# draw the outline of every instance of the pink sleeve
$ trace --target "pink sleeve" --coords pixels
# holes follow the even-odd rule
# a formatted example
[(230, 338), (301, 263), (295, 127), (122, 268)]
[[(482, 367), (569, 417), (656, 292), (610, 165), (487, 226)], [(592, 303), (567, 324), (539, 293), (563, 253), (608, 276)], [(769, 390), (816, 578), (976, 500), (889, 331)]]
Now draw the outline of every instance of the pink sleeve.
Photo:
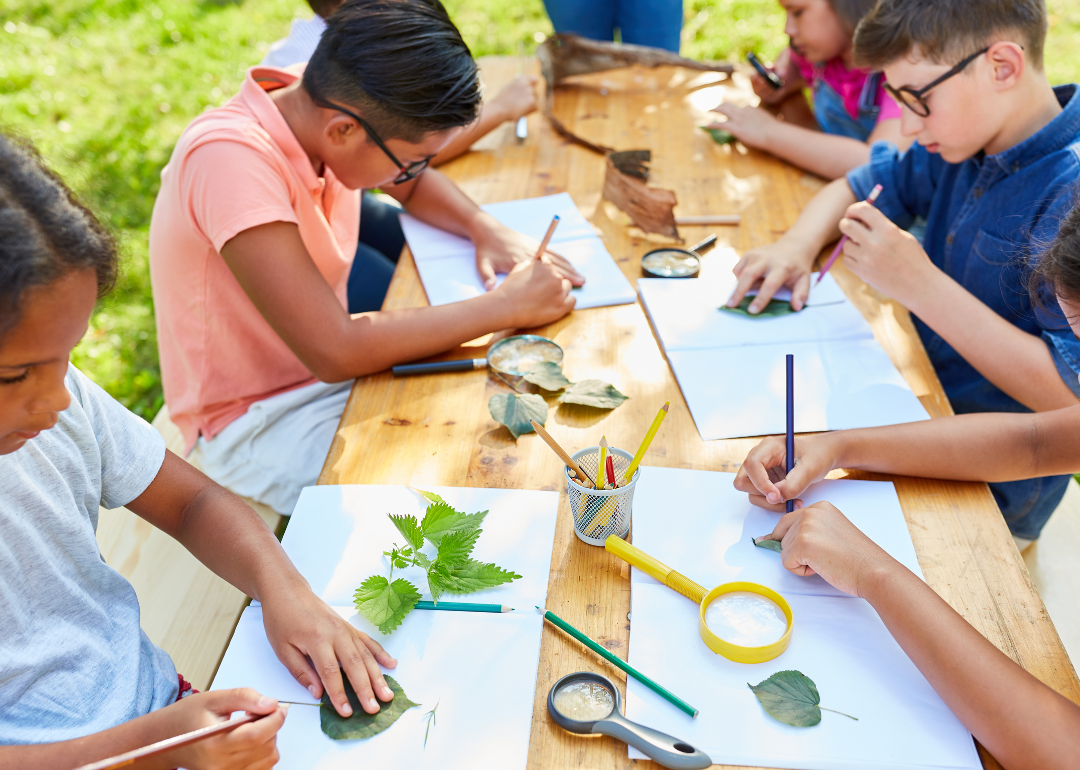
[(883, 85), (880, 88), (877, 103), (879, 107), (878, 123), (886, 120), (899, 119), (901, 116), (902, 108), (885, 89)]
[(180, 183), (181, 197), (194, 224), (219, 253), (224, 245), (239, 233), (260, 225), (279, 221), (299, 224), (291, 201), (292, 197), (287, 180), (271, 159), (255, 149), (240, 142), (221, 140), (206, 143), (196, 148), (186, 157)]

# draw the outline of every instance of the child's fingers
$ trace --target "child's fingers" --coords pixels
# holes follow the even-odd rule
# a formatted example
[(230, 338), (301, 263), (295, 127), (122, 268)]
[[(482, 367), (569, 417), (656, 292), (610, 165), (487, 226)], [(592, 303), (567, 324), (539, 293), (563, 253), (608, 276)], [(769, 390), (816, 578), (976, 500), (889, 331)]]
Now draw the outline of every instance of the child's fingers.
[(805, 307), (811, 288), (811, 276), (807, 273), (798, 278), (792, 290), (792, 298), (791, 302), (792, 308), (796, 311), (800, 311)]
[(279, 706), (275, 712), (257, 721), (242, 725), (225, 734), (230, 751), (249, 750), (265, 744), (274, 738), (283, 725), (287, 711), (285, 706)]
[[(328, 640), (320, 643), (309, 655), (327, 696), (337, 712), (344, 717), (352, 716), (352, 707), (345, 693), (341, 670), (333, 645)], [(362, 703), (366, 701), (362, 689), (366, 687), (370, 690), (368, 683), (351, 681)], [(367, 698), (371, 699), (371, 693), (367, 692)], [(368, 709), (369, 713), (375, 713)]]
[(758, 291), (758, 293), (751, 303), (748, 309), (750, 313), (755, 314), (761, 312), (769, 303), (777, 291), (783, 287), (788, 277), (783, 269), (774, 269), (767, 274)]
[(274, 699), (262, 695), (252, 688), (238, 688), (227, 690), (213, 691), (196, 695), (203, 708), (226, 719), (234, 712), (241, 711), (256, 714), (268, 714), (278, 707), (278, 702)]
[(296, 680), (308, 690), (314, 698), (321, 698), (323, 691), (322, 682), (318, 674), (310, 663), (306, 655), (290, 644), (285, 644), (282, 650), (278, 652), (279, 658)]
[(495, 288), (496, 280), (496, 274), (492, 263), (490, 259), (486, 257), (481, 257), (477, 262), (477, 268), (485, 289), (489, 291)]
[(375, 696), (384, 701), (391, 701), (394, 693), (387, 684), (375, 658), (369, 649), (350, 627), (335, 639), (335, 650), (343, 668), (366, 711), (373, 714), (379, 710), (379, 704), (375, 701)]
[[(786, 502), (774, 503), (769, 502), (765, 496), (751, 493), (748, 496), (750, 502), (757, 507), (777, 513), (786, 513)], [(801, 499), (794, 500), (794, 509), (797, 510), (805, 506)]]
[(733, 271), (738, 277), (737, 285), (727, 302), (727, 307), (737, 307), (747, 294), (768, 270), (762, 262), (756, 265), (745, 264), (741, 261)]
[(787, 472), (786, 477), (775, 485), (781, 499), (771, 501), (776, 502), (792, 499), (801, 494), (817, 479), (818, 471), (808, 462), (799, 462), (797, 453), (797, 461), (791, 471)]
[(355, 634), (367, 648), (375, 658), (380, 665), (387, 668), (395, 668), (397, 665), (397, 660), (390, 655), (377, 641), (362, 632), (352, 629)]

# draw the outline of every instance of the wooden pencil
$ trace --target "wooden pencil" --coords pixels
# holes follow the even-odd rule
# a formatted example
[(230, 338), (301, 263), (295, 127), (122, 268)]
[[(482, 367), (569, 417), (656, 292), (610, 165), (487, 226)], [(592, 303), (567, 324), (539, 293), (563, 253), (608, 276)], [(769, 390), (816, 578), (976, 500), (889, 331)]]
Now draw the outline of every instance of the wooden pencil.
[(109, 770), (129, 765), (138, 760), (157, 755), (204, 739), (247, 723), (253, 722), (270, 715), (245, 714), (226, 721), (166, 739), (135, 750), (80, 766), (75, 770)]
[(741, 224), (741, 215), (703, 215), (699, 216), (676, 216), (675, 221), (676, 225), (692, 226), (697, 225), (729, 225), (736, 226)]
[(634, 473), (637, 469), (661, 424), (668, 413), (670, 402), (666, 402), (659, 411), (633, 458), (624, 475), (623, 485), (627, 484), (632, 478)]
[(559, 215), (555, 215), (549, 227), (542, 240), (536, 255), (535, 259), (539, 260), (543, 255), (546, 249), (560, 220)]
[(572, 458), (563, 449), (537, 421), (531, 419), (531, 424), (536, 432), (547, 445), (563, 460), (564, 464), (576, 474), (579, 481), (584, 487), (586, 485), (591, 488), (595, 486), (589, 478)]

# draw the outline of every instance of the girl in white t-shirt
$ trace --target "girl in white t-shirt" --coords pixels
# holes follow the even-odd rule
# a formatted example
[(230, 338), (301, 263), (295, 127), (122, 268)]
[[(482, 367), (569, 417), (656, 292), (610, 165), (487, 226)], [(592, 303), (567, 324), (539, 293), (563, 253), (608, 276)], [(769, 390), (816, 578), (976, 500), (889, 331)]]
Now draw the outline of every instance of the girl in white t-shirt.
[(325, 688), (342, 716), (352, 713), (342, 685), (339, 660), (369, 714), (393, 697), (378, 667), (397, 664), (377, 643), (348, 625), (311, 591), (260, 518), (239, 499), (166, 450), (163, 441), (150, 426), (127, 411), (68, 363), (69, 354), (85, 333), (94, 302), (113, 285), (118, 267), (113, 239), (28, 147), (0, 134), (0, 630), (0, 767), (72, 768), (224, 720), (237, 710), (264, 716), (257, 721), (135, 765), (144, 768), (271, 768), (277, 760), (275, 740), (286, 714), (276, 701), (246, 688), (188, 696), (169, 656), (150, 642), (139, 626), (139, 603), (130, 584), (102, 561), (95, 537), (98, 508), (125, 506), (178, 540), (213, 571), (262, 604), (267, 635), (284, 665), (318, 698)]

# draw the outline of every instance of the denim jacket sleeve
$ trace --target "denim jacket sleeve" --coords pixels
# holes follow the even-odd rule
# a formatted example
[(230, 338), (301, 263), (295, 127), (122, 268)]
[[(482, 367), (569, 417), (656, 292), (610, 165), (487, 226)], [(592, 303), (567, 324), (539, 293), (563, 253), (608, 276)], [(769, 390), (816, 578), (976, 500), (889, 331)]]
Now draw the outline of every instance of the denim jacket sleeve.
[(936, 187), (936, 176), (934, 172), (934, 158), (917, 144), (902, 153), (890, 142), (877, 142), (871, 146), (869, 162), (849, 172), (846, 177), (853, 192), (858, 200), (865, 200), (876, 183), (884, 187), (877, 201), (877, 207), (898, 226), (904, 229), (910, 228), (916, 217), (927, 217)]
[[(1041, 337), (1047, 345), (1060, 375), (1067, 386), (1080, 398), (1080, 341), (1072, 331), (1063, 313), (1058, 306), (1054, 292), (1045, 287), (1040, 287), (1041, 305), (1033, 308), (1036, 321), (1041, 329)], [(1035, 250), (1032, 260), (1038, 261), (1038, 249), (1052, 242), (1060, 225), (1072, 206), (1077, 203), (1076, 194), (1070, 186), (1066, 186), (1064, 192), (1059, 195), (1046, 213), (1040, 219), (1032, 233), (1030, 241)]]

